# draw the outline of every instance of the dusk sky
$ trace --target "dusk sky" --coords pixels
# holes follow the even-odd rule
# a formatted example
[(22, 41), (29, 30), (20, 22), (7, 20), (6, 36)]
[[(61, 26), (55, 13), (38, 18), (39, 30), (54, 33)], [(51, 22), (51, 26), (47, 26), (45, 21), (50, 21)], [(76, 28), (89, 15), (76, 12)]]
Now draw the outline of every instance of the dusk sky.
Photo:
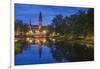
[(29, 23), (30, 18), (32, 18), (32, 23), (33, 25), (37, 25), (38, 23), (38, 19), (40, 11), (42, 14), (42, 19), (43, 23), (42, 21), (43, 25), (47, 25), (51, 23), (53, 18), (54, 17), (59, 14), (63, 15), (65, 18), (65, 16), (69, 16), (78, 12), (81, 10), (83, 11), (87, 11), (88, 9), (89, 8), (77, 7), (69, 7), (65, 6), (67, 7), (61, 6), (55, 6), (41, 5), (27, 4), (15, 4), (15, 20), (18, 19), (16, 20), (21, 20), (25, 23)]

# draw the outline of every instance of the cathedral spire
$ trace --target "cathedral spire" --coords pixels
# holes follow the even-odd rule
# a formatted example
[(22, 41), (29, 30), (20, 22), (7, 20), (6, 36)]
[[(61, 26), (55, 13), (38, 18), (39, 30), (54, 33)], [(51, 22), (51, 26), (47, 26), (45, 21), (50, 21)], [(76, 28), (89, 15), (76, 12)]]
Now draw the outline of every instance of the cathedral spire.
[(30, 17), (29, 24), (30, 26), (31, 24), (31, 19)]
[(42, 31), (42, 13), (40, 12), (39, 16), (39, 20), (38, 27), (39, 31)]
[(31, 19), (32, 19), (30, 16), (29, 23), (29, 28), (31, 31), (32, 27), (32, 23), (31, 25), (32, 21)]
[(39, 22), (42, 23), (42, 13), (40, 11), (39, 18)]

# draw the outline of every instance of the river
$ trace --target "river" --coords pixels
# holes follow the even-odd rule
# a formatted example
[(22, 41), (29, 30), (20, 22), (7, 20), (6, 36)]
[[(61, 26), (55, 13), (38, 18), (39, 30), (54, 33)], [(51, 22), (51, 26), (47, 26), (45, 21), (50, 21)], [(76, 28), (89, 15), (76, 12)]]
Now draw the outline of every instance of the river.
[(79, 40), (69, 41), (65, 41), (60, 39), (52, 38), (26, 38), (22, 39), (20, 38), (16, 38), (15, 43), (15, 65), (21, 65), (36, 64), (40, 64), (55, 63), (73, 62), (88, 61), (93, 61), (94, 59), (94, 46), (93, 42), (89, 41)]

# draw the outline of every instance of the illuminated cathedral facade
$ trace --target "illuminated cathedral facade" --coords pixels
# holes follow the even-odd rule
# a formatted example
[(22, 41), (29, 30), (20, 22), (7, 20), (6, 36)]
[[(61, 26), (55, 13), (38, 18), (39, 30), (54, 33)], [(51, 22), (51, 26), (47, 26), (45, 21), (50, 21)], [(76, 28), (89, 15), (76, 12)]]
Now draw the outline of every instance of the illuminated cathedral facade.
[(46, 37), (47, 33), (47, 31), (43, 29), (42, 20), (42, 13), (40, 11), (38, 22), (38, 24), (35, 28), (32, 24), (31, 18), (29, 22), (28, 31), (26, 32), (26, 36), (39, 37)]

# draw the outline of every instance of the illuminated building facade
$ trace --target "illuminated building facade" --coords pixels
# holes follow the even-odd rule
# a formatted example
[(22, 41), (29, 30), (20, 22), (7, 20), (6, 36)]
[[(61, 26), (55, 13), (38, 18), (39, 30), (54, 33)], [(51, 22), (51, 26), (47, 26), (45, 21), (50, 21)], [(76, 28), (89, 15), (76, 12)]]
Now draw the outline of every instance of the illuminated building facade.
[(39, 25), (35, 26), (31, 24), (32, 22), (30, 18), (28, 30), (26, 33), (27, 36), (40, 37), (46, 37), (47, 31), (43, 29), (42, 22), (42, 13), (40, 11), (39, 17), (38, 24)]

